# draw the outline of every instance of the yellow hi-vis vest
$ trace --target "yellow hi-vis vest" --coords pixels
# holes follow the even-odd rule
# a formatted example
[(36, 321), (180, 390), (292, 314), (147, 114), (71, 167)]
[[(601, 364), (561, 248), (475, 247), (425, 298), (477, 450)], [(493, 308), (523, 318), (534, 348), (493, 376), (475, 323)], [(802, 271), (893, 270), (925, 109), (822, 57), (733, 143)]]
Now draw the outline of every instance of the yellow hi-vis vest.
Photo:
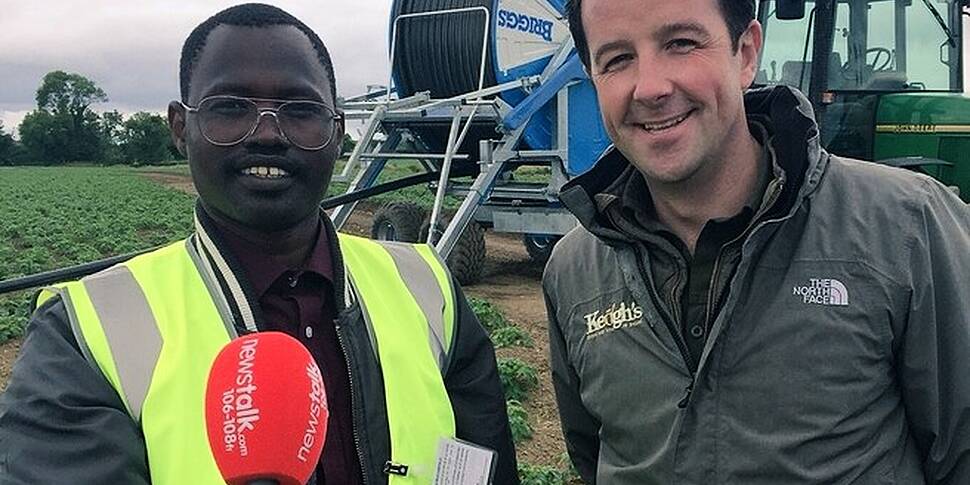
[[(77, 281), (42, 290), (38, 305), (56, 294), (63, 298), (76, 339), (86, 358), (100, 369), (144, 434), (151, 479), (153, 485), (224, 484), (211, 452), (205, 428), (204, 396), (208, 372), (220, 348), (237, 336), (226, 297), (220, 289), (202, 245), (194, 243), (197, 235)], [(358, 302), (374, 341), (383, 376), (390, 439), (391, 463), (408, 465), (407, 476), (389, 475), (390, 485), (423, 485), (433, 483), (438, 440), (455, 436), (454, 416), (442, 377), (454, 326), (455, 298), (447, 271), (430, 246), (374, 241), (340, 234), (338, 238), (346, 266), (348, 303)]]

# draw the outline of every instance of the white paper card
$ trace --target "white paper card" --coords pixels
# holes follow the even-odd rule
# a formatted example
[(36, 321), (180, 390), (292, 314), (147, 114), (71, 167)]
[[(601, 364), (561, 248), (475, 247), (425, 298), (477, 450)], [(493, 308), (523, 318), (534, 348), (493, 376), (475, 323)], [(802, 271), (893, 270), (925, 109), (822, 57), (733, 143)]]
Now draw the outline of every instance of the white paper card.
[(442, 438), (439, 443), (437, 464), (434, 485), (491, 485), (491, 476), (497, 454), (492, 450), (463, 441), (447, 438)]

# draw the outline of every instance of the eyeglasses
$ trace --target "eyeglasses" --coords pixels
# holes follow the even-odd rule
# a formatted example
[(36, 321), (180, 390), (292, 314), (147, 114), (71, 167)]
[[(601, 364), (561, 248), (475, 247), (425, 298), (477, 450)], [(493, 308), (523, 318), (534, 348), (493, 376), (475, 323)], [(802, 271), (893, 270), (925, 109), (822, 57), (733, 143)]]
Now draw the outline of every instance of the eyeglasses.
[[(207, 141), (218, 146), (230, 146), (240, 143), (255, 132), (263, 115), (268, 115), (274, 117), (283, 138), (299, 148), (310, 151), (323, 149), (333, 141), (337, 122), (343, 118), (327, 105), (320, 102), (307, 100), (284, 100), (221, 95), (203, 98), (196, 107), (179, 102), (188, 111), (198, 115), (198, 121), (201, 132)], [(276, 108), (261, 107), (256, 103), (279, 103)]]

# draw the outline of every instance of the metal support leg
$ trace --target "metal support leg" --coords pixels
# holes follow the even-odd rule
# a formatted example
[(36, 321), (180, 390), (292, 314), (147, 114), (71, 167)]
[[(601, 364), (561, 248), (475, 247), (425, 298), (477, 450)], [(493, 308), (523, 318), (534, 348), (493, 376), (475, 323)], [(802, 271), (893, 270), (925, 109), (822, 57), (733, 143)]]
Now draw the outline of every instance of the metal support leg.
[(437, 238), (436, 229), (441, 216), (445, 196), (447, 192), (451, 168), (455, 154), (466, 136), (471, 125), (478, 108), (477, 104), (469, 116), (460, 134), (456, 134), (461, 121), (461, 110), (457, 108), (453, 119), (449, 134), (449, 139), (444, 160), (442, 166), (434, 204), (432, 211), (429, 228), (427, 243), (433, 245)]
[(560, 153), (560, 158), (564, 163), (568, 165), (569, 155), (569, 86), (572, 85), (568, 83), (566, 87), (557, 93), (556, 118), (557, 122), (556, 131), (556, 145), (555, 149)]
[(368, 120), (364, 134), (353, 150), (341, 174), (333, 178), (334, 181), (341, 182), (345, 182), (349, 180), (352, 173), (356, 170), (359, 163), (361, 155), (369, 149), (376, 133), (380, 126), (386, 112), (386, 106), (378, 106), (371, 115)]
[(456, 111), (451, 123), (445, 156), (441, 168), (441, 173), (438, 184), (434, 203), (432, 211), (427, 239), (427, 244), (433, 244), (436, 238), (435, 229), (438, 224), (445, 195), (447, 191), (448, 179), (450, 175), (451, 164), (453, 160), (453, 154), (456, 150), (457, 131), (460, 124), (460, 112)]
[(466, 226), (473, 218), (477, 208), (485, 202), (506, 163), (499, 162), (484, 165), (454, 217), (435, 246), (436, 251), (445, 259), (454, 248)]
[[(348, 188), (346, 193), (356, 192), (355, 191), (372, 187), (376, 182), (387, 161), (386, 159), (374, 159), (365, 169), (360, 172), (355, 180)], [(331, 217), (337, 230), (340, 230), (347, 221), (355, 208), (358, 202), (354, 202), (336, 207), (333, 211)], [(377, 150), (382, 151), (385, 146), (393, 147), (396, 146), (400, 139), (400, 132), (392, 132), (386, 141), (380, 144)]]

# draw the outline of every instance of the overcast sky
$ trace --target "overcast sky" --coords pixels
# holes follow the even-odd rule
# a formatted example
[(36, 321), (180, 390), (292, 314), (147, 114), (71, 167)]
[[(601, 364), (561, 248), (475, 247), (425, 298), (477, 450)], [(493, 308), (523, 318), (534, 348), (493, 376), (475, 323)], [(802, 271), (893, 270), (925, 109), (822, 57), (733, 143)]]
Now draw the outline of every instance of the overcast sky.
[[(195, 0), (190, 2), (101, 0), (3, 0), (0, 12), (0, 118), (9, 133), (35, 105), (35, 93), (44, 74), (57, 69), (81, 74), (95, 81), (108, 95), (110, 102), (95, 106), (99, 111), (115, 109), (127, 113), (144, 110), (163, 112), (169, 101), (178, 97), (178, 61), (182, 43), (194, 27), (216, 12), (239, 1)], [(265, 2), (279, 6), (302, 20), (319, 34), (331, 52), (337, 76), (338, 94), (346, 96), (364, 92), (367, 84), (387, 84), (387, 28), (391, 0), (290, 0)]]
[[(167, 102), (178, 97), (177, 69), (181, 44), (195, 26), (222, 8), (241, 2), (228, 0), (194, 0), (187, 2), (152, 0), (1, 0), (3, 6), (0, 10), (0, 118), (8, 132), (18, 125), (23, 116), (35, 106), (35, 92), (44, 74), (58, 69), (81, 74), (95, 81), (109, 96), (110, 102), (95, 106), (100, 111), (116, 109), (126, 114), (142, 110), (164, 112)], [(368, 84), (385, 84), (387, 77), (387, 28), (391, 0), (288, 0), (270, 1), (300, 18), (318, 33), (330, 49), (336, 69), (338, 93), (345, 96), (363, 93)], [(933, 25), (930, 32), (939, 37)]]

